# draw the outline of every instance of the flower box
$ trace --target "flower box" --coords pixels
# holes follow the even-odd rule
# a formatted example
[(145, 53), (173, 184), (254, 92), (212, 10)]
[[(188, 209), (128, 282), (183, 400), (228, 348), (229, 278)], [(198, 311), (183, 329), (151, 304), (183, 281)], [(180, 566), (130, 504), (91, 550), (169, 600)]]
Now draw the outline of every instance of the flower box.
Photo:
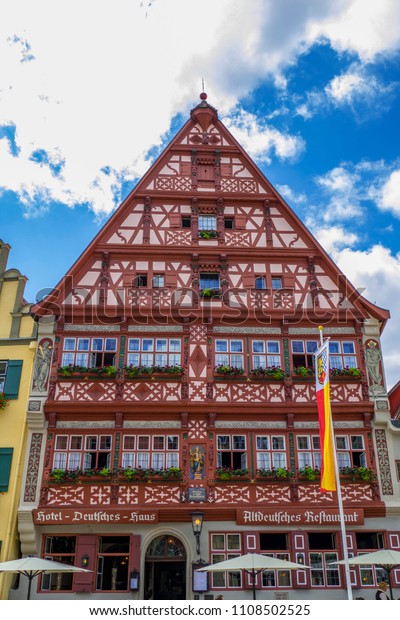
[(215, 375), (220, 376), (222, 376), (232, 378), (238, 377), (243, 375), (245, 369), (238, 367), (221, 364), (215, 367), (214, 371)]

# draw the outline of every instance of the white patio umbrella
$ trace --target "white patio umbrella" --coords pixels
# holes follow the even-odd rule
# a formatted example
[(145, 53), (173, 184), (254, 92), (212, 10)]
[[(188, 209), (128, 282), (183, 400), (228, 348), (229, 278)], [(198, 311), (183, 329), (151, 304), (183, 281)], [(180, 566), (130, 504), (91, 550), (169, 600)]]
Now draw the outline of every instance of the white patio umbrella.
[[(400, 552), (393, 550), (381, 549), (374, 552), (364, 554), (352, 557), (348, 560), (349, 565), (374, 565), (384, 569), (388, 573), (389, 586), (391, 598), (393, 601), (393, 595), (390, 574), (393, 569), (400, 567)], [(331, 563), (332, 564), (338, 564), (343, 565), (346, 561), (343, 560)]]
[(31, 587), (33, 578), (41, 574), (52, 572), (54, 573), (83, 572), (93, 572), (86, 569), (31, 556), (19, 559), (0, 563), (0, 572), (17, 573), (25, 575), (29, 580), (27, 600), (30, 600)]
[(305, 565), (255, 553), (251, 553), (240, 556), (199, 569), (198, 572), (214, 572), (242, 570), (246, 573), (252, 576), (253, 590), (253, 599), (256, 600), (255, 576), (260, 573), (267, 570), (299, 570), (309, 568)]

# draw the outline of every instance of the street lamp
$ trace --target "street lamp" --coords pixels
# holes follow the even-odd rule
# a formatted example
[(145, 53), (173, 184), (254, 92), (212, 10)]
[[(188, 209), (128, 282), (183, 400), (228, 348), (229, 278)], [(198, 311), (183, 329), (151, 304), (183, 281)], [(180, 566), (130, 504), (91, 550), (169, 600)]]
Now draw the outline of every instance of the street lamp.
[(200, 554), (200, 538), (202, 529), (204, 513), (200, 512), (193, 512), (192, 514), (191, 512), (192, 521), (192, 525), (193, 533), (196, 539), (196, 551), (199, 556)]

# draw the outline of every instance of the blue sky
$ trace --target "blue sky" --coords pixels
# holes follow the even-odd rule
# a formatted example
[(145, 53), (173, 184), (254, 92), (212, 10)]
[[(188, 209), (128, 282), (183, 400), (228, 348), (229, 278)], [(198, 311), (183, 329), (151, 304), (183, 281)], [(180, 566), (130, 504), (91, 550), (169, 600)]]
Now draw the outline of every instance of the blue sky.
[(17, 267), (29, 278), (25, 297), (32, 302), (39, 292), (56, 284), (188, 117), (191, 108), (197, 104), (203, 77), (209, 103), (218, 109), (220, 117), (273, 184), (351, 280), (369, 300), (391, 311), (392, 318), (383, 336), (384, 356), (389, 388), (400, 378), (400, 356), (396, 347), (400, 329), (400, 153), (399, 92), (400, 4), (393, 0), (203, 0), (200, 4), (194, 0), (112, 1), (17, 0), (9, 5), (0, 26), (0, 237), (13, 247), (9, 265)]

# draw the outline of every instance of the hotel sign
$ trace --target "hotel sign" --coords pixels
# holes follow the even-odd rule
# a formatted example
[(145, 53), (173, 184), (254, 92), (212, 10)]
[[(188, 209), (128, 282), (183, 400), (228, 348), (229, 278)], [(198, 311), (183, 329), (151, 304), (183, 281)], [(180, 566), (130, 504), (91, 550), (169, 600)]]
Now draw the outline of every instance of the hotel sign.
[(77, 524), (133, 524), (142, 525), (158, 523), (158, 511), (132, 510), (114, 510), (78, 509), (80, 510), (70, 509), (38, 509), (33, 511), (33, 519), (35, 524), (68, 524), (72, 525)]
[[(244, 525), (266, 525), (277, 526), (316, 525), (320, 526), (325, 525), (340, 525), (340, 518), (338, 509), (332, 509), (328, 508), (324, 509), (290, 509), (292, 508), (282, 509), (273, 508), (271, 509), (259, 509), (253, 510), (237, 509), (237, 524)], [(345, 524), (360, 525), (364, 524), (364, 511), (361, 509), (346, 509), (344, 513)]]

